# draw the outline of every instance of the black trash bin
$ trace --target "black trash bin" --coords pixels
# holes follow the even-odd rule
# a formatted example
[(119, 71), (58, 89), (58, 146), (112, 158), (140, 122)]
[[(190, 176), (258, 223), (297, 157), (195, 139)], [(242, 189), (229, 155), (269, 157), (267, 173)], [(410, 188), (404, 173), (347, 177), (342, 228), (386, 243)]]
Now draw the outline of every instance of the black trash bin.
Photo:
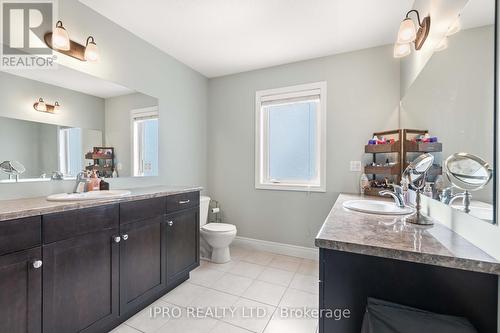
[(438, 314), (394, 303), (372, 298), (369, 298), (363, 322), (361, 333), (457, 333), (477, 333), (477, 331), (466, 318)]

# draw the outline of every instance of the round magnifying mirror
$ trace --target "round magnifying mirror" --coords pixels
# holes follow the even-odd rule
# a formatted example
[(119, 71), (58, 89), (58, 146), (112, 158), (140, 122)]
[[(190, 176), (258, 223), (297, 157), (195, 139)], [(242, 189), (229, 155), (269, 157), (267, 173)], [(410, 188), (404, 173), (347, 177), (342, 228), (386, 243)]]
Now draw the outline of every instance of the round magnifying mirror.
[(468, 191), (476, 191), (481, 189), (488, 184), (492, 177), (493, 171), (489, 164), (480, 158), (474, 155), (466, 153), (455, 153), (447, 158), (444, 164), (447, 177), (454, 186), (460, 189)]
[(24, 165), (17, 161), (5, 161), (1, 163), (0, 164), (0, 170), (7, 174), (12, 175), (19, 175), (25, 172), (26, 170), (24, 166)]
[(409, 184), (410, 184), (417, 189), (421, 189), (425, 182), (425, 178), (426, 174), (433, 164), (434, 160), (434, 156), (428, 153), (419, 156), (413, 161), (410, 163), (403, 173), (403, 177), (407, 179)]

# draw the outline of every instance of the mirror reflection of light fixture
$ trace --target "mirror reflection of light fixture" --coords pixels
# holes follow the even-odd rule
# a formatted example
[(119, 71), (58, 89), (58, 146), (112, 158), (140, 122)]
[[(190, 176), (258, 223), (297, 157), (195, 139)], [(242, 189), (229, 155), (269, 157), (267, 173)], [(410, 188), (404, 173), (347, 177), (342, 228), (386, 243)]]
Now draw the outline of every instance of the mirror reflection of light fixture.
[(401, 44), (397, 43), (396, 43), (394, 47), (394, 57), (397, 58), (405, 57), (411, 53), (411, 45), (408, 43)]
[(86, 44), (84, 56), (85, 60), (92, 62), (96, 62), (99, 58), (98, 49), (93, 36), (89, 36), (87, 39)]
[[(399, 28), (397, 37), (397, 41), (394, 48), (394, 57), (399, 58), (409, 55), (411, 52), (411, 44), (413, 41), (416, 50), (420, 50), (428, 36), (430, 29), (431, 20), (430, 16), (426, 16), (423, 20), (420, 20), (420, 13), (416, 10), (411, 10), (407, 12), (405, 19), (401, 23)], [(417, 17), (418, 31), (414, 21), (409, 17), (411, 13), (415, 13)]]
[(66, 51), (70, 50), (70, 42), (69, 35), (65, 28), (63, 26), (62, 21), (57, 21), (56, 26), (53, 33), (52, 34), (52, 39), (51, 37), (53, 47), (58, 50), (61, 50)]
[(99, 58), (98, 49), (93, 36), (89, 36), (86, 41), (86, 45), (80, 44), (70, 39), (68, 34), (61, 21), (58, 21), (53, 32), (49, 32), (44, 35), (44, 40), (48, 47), (61, 53), (82, 61), (96, 62)]
[(34, 103), (33, 106), (35, 110), (41, 112), (54, 113), (60, 110), (60, 105), (57, 101), (53, 104), (55, 105), (48, 104), (40, 97), (37, 102)]

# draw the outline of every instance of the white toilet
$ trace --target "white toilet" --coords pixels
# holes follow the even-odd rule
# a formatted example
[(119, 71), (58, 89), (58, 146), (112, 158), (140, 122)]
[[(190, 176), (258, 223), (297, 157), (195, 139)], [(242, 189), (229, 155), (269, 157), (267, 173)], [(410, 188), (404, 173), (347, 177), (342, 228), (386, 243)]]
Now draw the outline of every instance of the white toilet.
[(201, 236), (208, 244), (211, 248), (211, 260), (215, 263), (225, 263), (230, 261), (230, 255), (229, 246), (236, 236), (237, 230), (235, 226), (231, 224), (221, 223), (207, 223), (210, 198), (205, 196), (200, 196), (200, 232)]

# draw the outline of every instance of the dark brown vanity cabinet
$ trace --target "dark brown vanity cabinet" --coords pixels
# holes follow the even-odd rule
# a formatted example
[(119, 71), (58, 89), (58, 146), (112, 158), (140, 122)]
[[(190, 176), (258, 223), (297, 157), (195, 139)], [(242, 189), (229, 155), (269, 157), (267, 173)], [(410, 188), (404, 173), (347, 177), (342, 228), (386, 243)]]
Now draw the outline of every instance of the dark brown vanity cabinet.
[(199, 207), (195, 207), (168, 214), (166, 219), (167, 221), (166, 231), (167, 239), (167, 284), (174, 284), (178, 281), (186, 277), (188, 273), (199, 265)]
[(47, 215), (43, 217), (45, 234), (44, 239), (55, 241), (43, 246), (43, 332), (59, 333), (88, 332), (99, 332), (103, 331), (117, 320), (119, 315), (119, 253), (120, 247), (118, 205), (111, 205)]
[[(153, 299), (166, 289), (166, 249), (165, 218), (165, 198), (160, 198), (137, 201), (121, 204), (120, 209), (122, 217), (120, 227), (121, 240), (120, 247), (120, 315), (127, 314), (134, 311), (143, 304)], [(143, 214), (127, 214), (127, 212), (143, 212)]]
[(19, 333), (34, 333), (41, 332), (42, 271), (41, 230), (41, 218), (38, 216), (1, 222), (0, 227), (0, 332)]
[(0, 256), (0, 332), (19, 333), (36, 333), (41, 332), (41, 317), (42, 287), (42, 270), (40, 266), (41, 261), (41, 247)]
[(199, 191), (176, 195), (73, 210), (16, 220), (0, 221), (0, 332), (19, 333), (46, 333), (107, 332), (188, 278), (190, 271), (199, 265)]

